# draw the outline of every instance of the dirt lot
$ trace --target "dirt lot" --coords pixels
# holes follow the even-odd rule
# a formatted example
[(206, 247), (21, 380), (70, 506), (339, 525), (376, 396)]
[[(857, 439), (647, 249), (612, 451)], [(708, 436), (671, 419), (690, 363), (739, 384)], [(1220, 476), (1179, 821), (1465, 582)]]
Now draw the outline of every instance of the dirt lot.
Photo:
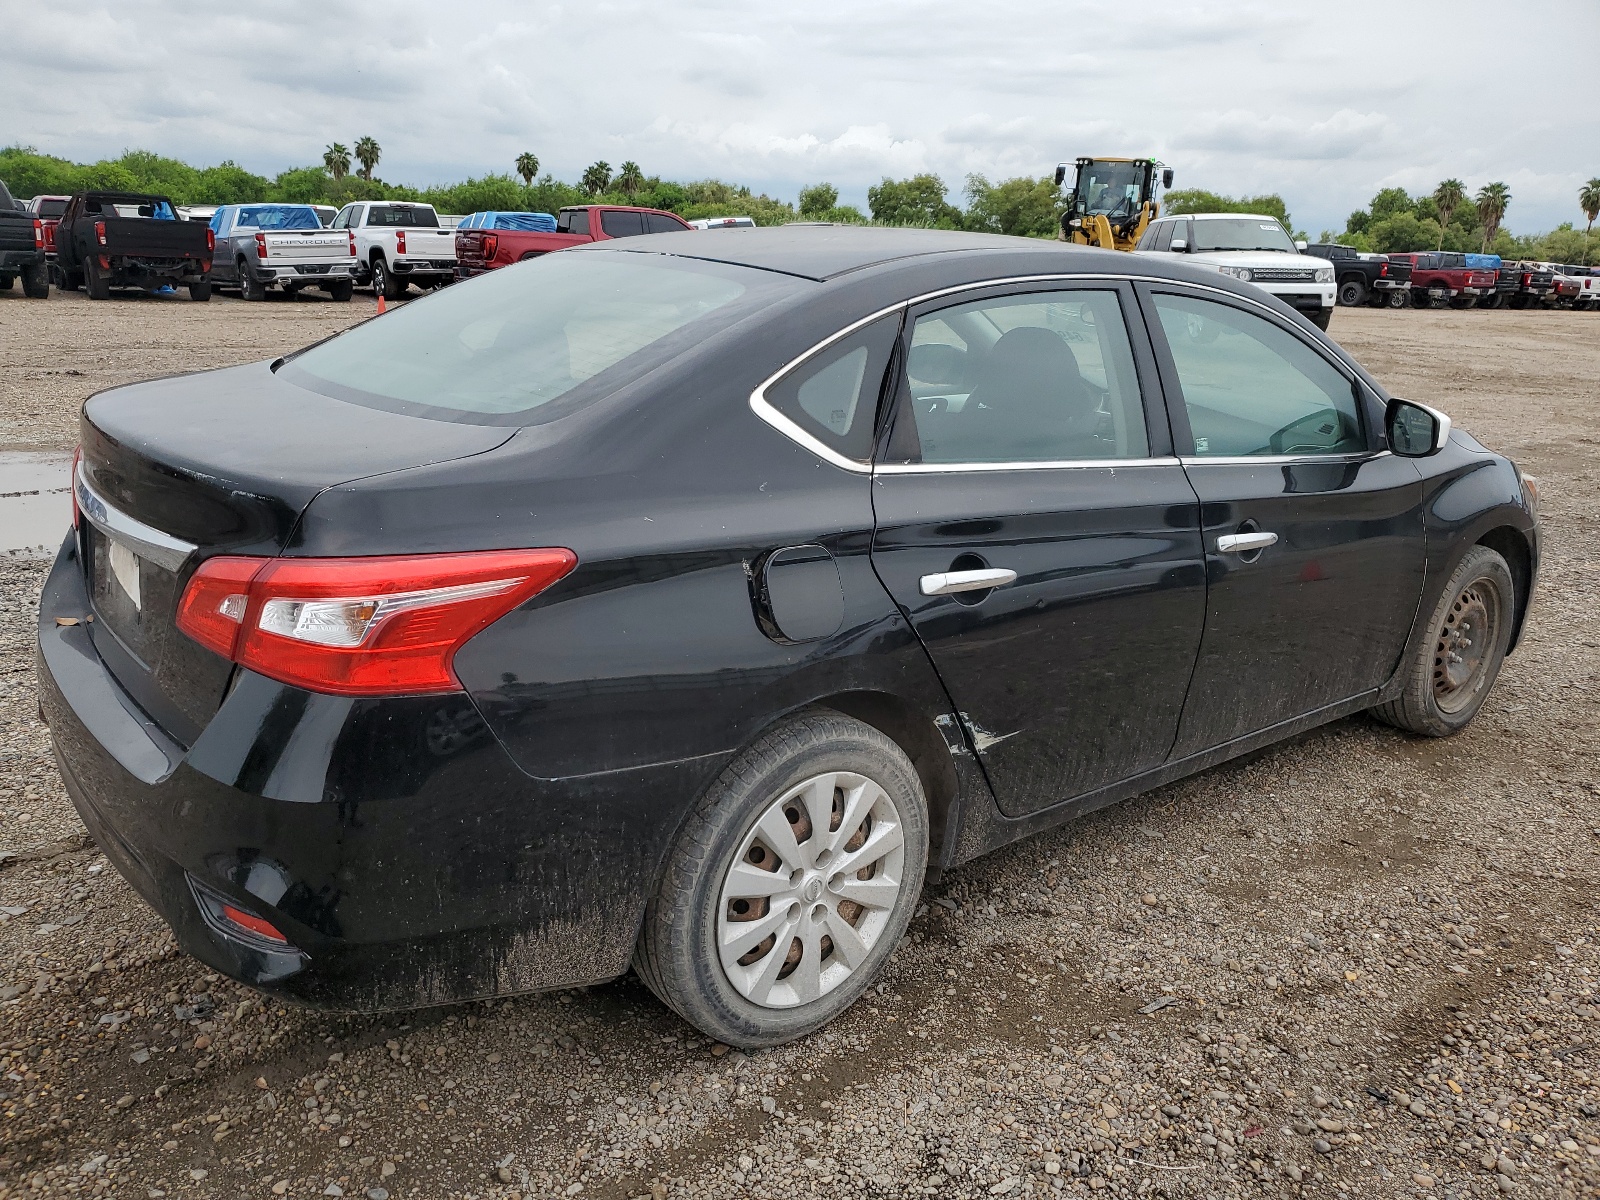
[[(1339, 311), (1333, 331), (1395, 391), (1439, 406), (1541, 479), (1548, 550), (1531, 630), (1472, 730), (1448, 742), (1419, 741), (1358, 716), (968, 865), (932, 889), (882, 988), (819, 1037), (751, 1056), (702, 1041), (630, 978), (592, 989), (372, 1019), (286, 1011), (193, 962), (87, 841), (62, 791), (35, 708), (30, 644), (41, 563), (0, 562), (0, 1197), (81, 1194), (127, 1197), (962, 1196), (1600, 1196), (1600, 811), (1600, 635), (1592, 616), (1600, 582), (1600, 316), (1572, 313)], [(69, 449), (78, 405), (90, 391), (124, 380), (275, 355), (371, 312), (371, 303), (29, 300), (0, 296), (0, 449)]]

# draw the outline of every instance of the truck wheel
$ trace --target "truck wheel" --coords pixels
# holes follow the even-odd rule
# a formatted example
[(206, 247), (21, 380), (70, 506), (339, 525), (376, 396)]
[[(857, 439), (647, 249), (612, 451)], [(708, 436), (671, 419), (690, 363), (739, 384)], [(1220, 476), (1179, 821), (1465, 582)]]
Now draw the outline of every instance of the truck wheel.
[(108, 279), (93, 259), (87, 259), (84, 264), (84, 272), (85, 290), (89, 300), (102, 301), (110, 299), (110, 284)]
[(396, 279), (381, 257), (373, 257), (371, 268), (373, 294), (382, 296), (386, 300), (398, 300), (404, 296), (407, 285), (405, 281)]
[(1367, 296), (1367, 288), (1362, 280), (1355, 278), (1350, 278), (1340, 283), (1337, 295), (1339, 304), (1345, 306), (1359, 306), (1365, 303)]
[(48, 299), (50, 286), (47, 266), (43, 263), (38, 263), (24, 268), (21, 275), (23, 293), (27, 298)]
[(727, 1044), (744, 1048), (771, 1046), (803, 1036), (839, 1016), (871, 985), (899, 941), (918, 903), (929, 847), (927, 806), (919, 776), (902, 749), (882, 732), (834, 711), (802, 715), (764, 735), (723, 771), (684, 823), (645, 915), (634, 957), (635, 971), (653, 992), (692, 1025)]
[(1434, 305), (1434, 299), (1426, 289), (1413, 289), (1411, 293), (1413, 307), (1420, 309), (1431, 309)]
[(198, 282), (187, 285), (188, 294), (191, 301), (202, 302), (210, 301), (212, 284), (209, 278)]
[(1504, 295), (1500, 293), (1496, 293), (1491, 295), (1479, 298), (1477, 307), (1488, 310), (1496, 310), (1503, 306), (1505, 299)]
[(327, 289), (330, 299), (336, 302), (347, 302), (352, 299), (353, 291), (353, 283), (347, 279), (329, 284)]
[(1425, 736), (1439, 737), (1452, 735), (1469, 724), (1484, 702), (1496, 678), (1509, 643), (1515, 607), (1515, 587), (1506, 561), (1492, 549), (1479, 545), (1471, 548), (1453, 573), (1429, 619), (1425, 637), (1405, 669), (1405, 686), (1399, 697), (1371, 710), (1383, 722)]
[(1464, 310), (1474, 308), (1478, 302), (1478, 297), (1472, 296), (1458, 296), (1452, 298), (1449, 303), (1452, 308)]
[(1307, 314), (1310, 321), (1320, 330), (1326, 332), (1330, 326), (1334, 308), (1330, 306), (1321, 309), (1316, 314)]
[(266, 300), (266, 286), (255, 278), (242, 258), (238, 263), (237, 268), (240, 284), (241, 299), (256, 302)]

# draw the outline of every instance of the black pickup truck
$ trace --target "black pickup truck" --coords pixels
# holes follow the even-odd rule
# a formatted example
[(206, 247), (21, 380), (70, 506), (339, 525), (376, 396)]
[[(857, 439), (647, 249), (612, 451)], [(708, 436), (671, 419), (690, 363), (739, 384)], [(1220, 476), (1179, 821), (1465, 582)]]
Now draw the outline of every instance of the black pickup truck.
[(1336, 272), (1337, 303), (1342, 306), (1358, 306), (1369, 303), (1376, 306), (1403, 307), (1407, 302), (1412, 265), (1401, 261), (1392, 262), (1384, 255), (1359, 252), (1353, 248), (1338, 244), (1319, 243), (1307, 246), (1305, 253), (1326, 259), (1333, 264)]
[(1513, 261), (1503, 261), (1498, 273), (1495, 291), (1491, 296), (1480, 299), (1479, 306), (1492, 308), (1507, 307), (1518, 309), (1541, 306), (1555, 288), (1554, 272), (1540, 268), (1536, 263), (1521, 263)]
[(107, 300), (113, 286), (154, 291), (166, 285), (186, 286), (191, 300), (209, 300), (212, 234), (206, 225), (179, 219), (176, 207), (167, 197), (150, 194), (94, 191), (73, 194), (55, 232), (58, 265), (69, 287), (82, 286), (91, 300)]
[(49, 288), (42, 223), (11, 196), (4, 182), (0, 180), (0, 291), (9, 292), (17, 277), (21, 276), (24, 294), (31, 298), (48, 298)]

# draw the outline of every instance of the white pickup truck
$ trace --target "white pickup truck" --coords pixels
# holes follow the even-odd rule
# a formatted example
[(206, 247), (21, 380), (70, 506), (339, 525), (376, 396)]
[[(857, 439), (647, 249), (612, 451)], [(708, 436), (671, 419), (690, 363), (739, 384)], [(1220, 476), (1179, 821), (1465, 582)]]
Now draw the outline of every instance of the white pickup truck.
[(237, 286), (245, 300), (260, 301), (274, 285), (291, 295), (307, 287), (325, 290), (333, 301), (350, 301), (353, 291), (356, 260), (353, 240), (347, 233), (325, 230), (313, 207), (299, 204), (220, 205), (208, 223), (214, 237), (211, 278), (213, 286)]
[(365, 201), (346, 205), (333, 220), (331, 231), (350, 231), (356, 248), (358, 281), (371, 284), (374, 292), (390, 300), (402, 298), (411, 282), (428, 289), (443, 286), (455, 280), (457, 264), (453, 230), (443, 228), (432, 205), (395, 201)]

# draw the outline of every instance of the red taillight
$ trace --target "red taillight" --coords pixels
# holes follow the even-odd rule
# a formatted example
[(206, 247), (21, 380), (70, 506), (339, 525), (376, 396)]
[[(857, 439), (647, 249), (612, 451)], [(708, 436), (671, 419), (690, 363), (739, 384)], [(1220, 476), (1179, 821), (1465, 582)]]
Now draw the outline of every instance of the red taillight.
[(231, 923), (259, 936), (275, 942), (287, 944), (288, 940), (276, 927), (264, 919), (225, 903), (221, 907), (222, 916)]
[(257, 232), (254, 236), (257, 258), (265, 261), (268, 255), (266, 240), (266, 235), (261, 232)]
[(1389, 264), (1386, 262), (1380, 265), (1379, 277), (1387, 277), (1389, 269)]
[(481, 256), (486, 260), (491, 260), (496, 256), (498, 248), (498, 238), (496, 234), (483, 234), (480, 240)]
[(357, 254), (357, 249), (356, 240), (353, 232), (348, 232), (348, 253), (354, 258)]
[(97, 221), (94, 226), (97, 239), (99, 245), (103, 246), (107, 244), (105, 221)]
[(454, 655), (472, 636), (569, 573), (578, 561), (570, 549), (551, 548), (449, 554), (360, 558), (212, 558), (191, 579), (178, 606), (177, 625), (195, 641), (260, 674), (312, 691), (343, 695), (397, 695), (461, 690), (453, 668)]
[(36, 248), (43, 248), (45, 244), (43, 222), (39, 219), (34, 219), (33, 225), (35, 244)]
[(73, 525), (74, 531), (81, 527), (81, 511), (78, 499), (77, 483), (79, 471), (82, 460), (82, 450), (81, 444), (75, 447), (72, 463), (69, 488), (71, 493)]
[(215, 249), (215, 232), (209, 228), (207, 230), (207, 241), (208, 253), (214, 253)]
[(403, 229), (396, 232), (396, 241), (397, 253), (403, 254), (406, 253), (406, 235)]
[(1521, 277), (1521, 282), (1520, 286), (1527, 287), (1531, 285), (1532, 279), (1531, 273), (1524, 273)]

